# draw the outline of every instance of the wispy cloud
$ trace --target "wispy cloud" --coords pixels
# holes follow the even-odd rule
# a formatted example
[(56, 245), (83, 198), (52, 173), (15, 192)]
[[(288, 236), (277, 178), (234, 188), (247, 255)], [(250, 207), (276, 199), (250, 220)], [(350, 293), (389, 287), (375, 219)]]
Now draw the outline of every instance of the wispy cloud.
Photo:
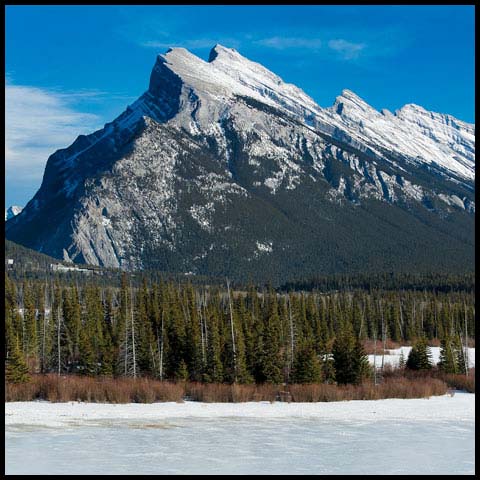
[[(270, 48), (278, 50), (295, 49), (307, 50), (311, 53), (319, 53), (328, 54), (335, 53), (337, 57), (343, 60), (350, 60), (355, 59), (365, 52), (367, 45), (365, 42), (359, 43), (348, 41), (342, 38), (328, 39), (328, 37), (324, 38), (313, 37), (291, 36), (274, 36), (253, 41), (253, 44), (261, 47)], [(370, 54), (373, 52), (366, 52)]]
[(356, 43), (350, 42), (344, 39), (335, 39), (328, 42), (328, 47), (333, 50), (337, 52), (346, 60), (354, 59), (359, 57), (361, 53), (366, 47), (366, 43)]
[(264, 38), (253, 42), (254, 44), (262, 46), (276, 49), (281, 50), (293, 48), (303, 48), (316, 50), (322, 47), (324, 43), (322, 39), (316, 38), (288, 37), (272, 36), (274, 37)]
[(239, 48), (241, 44), (240, 39), (232, 38), (218, 37), (220, 38), (211, 38), (189, 39), (178, 41), (171, 39), (153, 40), (143, 41), (139, 43), (142, 46), (147, 48), (164, 49), (175, 47), (182, 47), (188, 49), (192, 49), (211, 48), (218, 43), (234, 48)]
[(212, 48), (217, 42), (229, 47), (237, 48), (250, 45), (259, 48), (263, 48), (279, 50), (294, 50), (299, 49), (306, 50), (312, 53), (336, 54), (337, 58), (344, 60), (349, 60), (356, 59), (362, 54), (371, 55), (375, 53), (371, 51), (366, 52), (367, 43), (361, 42), (353, 42), (340, 38), (328, 39), (328, 37), (324, 38), (303, 36), (280, 36), (276, 35), (263, 38), (255, 38), (255, 36), (250, 34), (245, 34), (240, 38), (209, 38), (187, 39), (176, 41), (165, 35), (160, 40), (150, 40), (138, 42), (140, 46), (147, 48), (164, 49), (172, 47), (183, 47), (187, 49), (191, 49)]
[(6, 176), (13, 179), (20, 178), (24, 181), (33, 183), (41, 181), (47, 158), (57, 149), (70, 145), (79, 134), (90, 133), (100, 127), (100, 118), (96, 115), (77, 110), (72, 103), (83, 97), (94, 94), (90, 92), (72, 92), (68, 94), (29, 86), (12, 84), (7, 81), (5, 92), (6, 107), (5, 114), (5, 158)]

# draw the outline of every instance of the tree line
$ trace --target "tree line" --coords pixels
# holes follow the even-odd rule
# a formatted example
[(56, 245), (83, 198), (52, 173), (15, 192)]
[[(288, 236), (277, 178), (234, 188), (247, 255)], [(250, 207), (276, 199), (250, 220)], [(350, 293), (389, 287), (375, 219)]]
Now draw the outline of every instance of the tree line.
[[(120, 287), (68, 283), (58, 278), (52, 281), (14, 281), (5, 273), (5, 355), (8, 381), (23, 379), (28, 372), (43, 373), (153, 377), (163, 380), (184, 380), (221, 383), (314, 383), (321, 382), (358, 383), (371, 373), (363, 345), (365, 340), (407, 342), (415, 342), (414, 352), (429, 340), (442, 339), (442, 366), (455, 374), (463, 369), (458, 351), (465, 336), (474, 337), (474, 292), (356, 290), (325, 293), (314, 292), (293, 292), (280, 294), (269, 288), (260, 292), (252, 286), (242, 291), (232, 289), (228, 283), (222, 288), (163, 281), (155, 282), (145, 280), (138, 286), (131, 285), (127, 275), (123, 274)], [(414, 358), (408, 366), (415, 368)]]

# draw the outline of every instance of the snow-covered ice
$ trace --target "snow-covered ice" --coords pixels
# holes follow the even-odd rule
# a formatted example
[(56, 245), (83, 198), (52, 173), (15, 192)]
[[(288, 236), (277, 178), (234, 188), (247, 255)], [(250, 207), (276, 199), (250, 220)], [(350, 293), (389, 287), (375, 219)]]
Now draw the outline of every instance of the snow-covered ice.
[(200, 403), (196, 402), (116, 405), (75, 403), (21, 402), (6, 404), (6, 473), (83, 474), (222, 474), (264, 473), (269, 474), (350, 474), (474, 473), (474, 394), (457, 393), (452, 397), (448, 395), (426, 399), (402, 400), (398, 399), (320, 403), (287, 403), (251, 402), (239, 404)]

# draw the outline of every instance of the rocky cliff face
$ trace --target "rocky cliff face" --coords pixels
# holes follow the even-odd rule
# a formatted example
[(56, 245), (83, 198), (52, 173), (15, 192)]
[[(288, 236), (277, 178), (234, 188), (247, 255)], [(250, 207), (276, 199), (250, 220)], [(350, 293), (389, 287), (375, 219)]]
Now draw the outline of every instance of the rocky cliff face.
[(57, 257), (124, 269), (155, 268), (165, 270), (258, 279), (303, 276), (311, 274), (370, 270), (459, 270), (473, 268), (474, 188), (474, 126), (447, 115), (429, 112), (416, 105), (407, 105), (395, 113), (376, 111), (351, 91), (344, 90), (332, 107), (323, 109), (295, 85), (287, 84), (266, 68), (243, 57), (237, 51), (216, 45), (207, 62), (178, 47), (157, 58), (147, 91), (115, 120), (90, 136), (81, 136), (68, 148), (55, 152), (48, 161), (42, 186), (20, 215), (6, 222), (6, 238)]

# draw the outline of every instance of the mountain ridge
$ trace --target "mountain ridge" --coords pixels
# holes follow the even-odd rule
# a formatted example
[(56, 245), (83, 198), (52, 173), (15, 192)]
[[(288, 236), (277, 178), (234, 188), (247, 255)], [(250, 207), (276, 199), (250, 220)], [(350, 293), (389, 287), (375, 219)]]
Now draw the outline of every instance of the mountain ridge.
[[(394, 112), (376, 111), (350, 90), (343, 90), (331, 107), (323, 109), (295, 85), (288, 84), (261, 65), (244, 58), (236, 51), (216, 44), (207, 62), (179, 47), (157, 57), (147, 91), (112, 122), (92, 135), (79, 137), (70, 147), (55, 152), (49, 159), (41, 188), (18, 217), (6, 223), (7, 238), (68, 260), (129, 269), (146, 268), (156, 261), (163, 268), (203, 273), (227, 274), (253, 277), (261, 264), (265, 275), (313, 274), (322, 267), (330, 272), (358, 270), (376, 258), (380, 268), (414, 266), (407, 253), (413, 242), (415, 258), (426, 255), (443, 241), (442, 251), (453, 258), (415, 262), (424, 270), (436, 263), (439, 268), (466, 267), (473, 258), (474, 168), (474, 125), (409, 104)], [(318, 225), (330, 218), (329, 228), (341, 232), (338, 237)], [(370, 230), (358, 223), (362, 220), (373, 225)], [(357, 251), (348, 245), (358, 243)]]

